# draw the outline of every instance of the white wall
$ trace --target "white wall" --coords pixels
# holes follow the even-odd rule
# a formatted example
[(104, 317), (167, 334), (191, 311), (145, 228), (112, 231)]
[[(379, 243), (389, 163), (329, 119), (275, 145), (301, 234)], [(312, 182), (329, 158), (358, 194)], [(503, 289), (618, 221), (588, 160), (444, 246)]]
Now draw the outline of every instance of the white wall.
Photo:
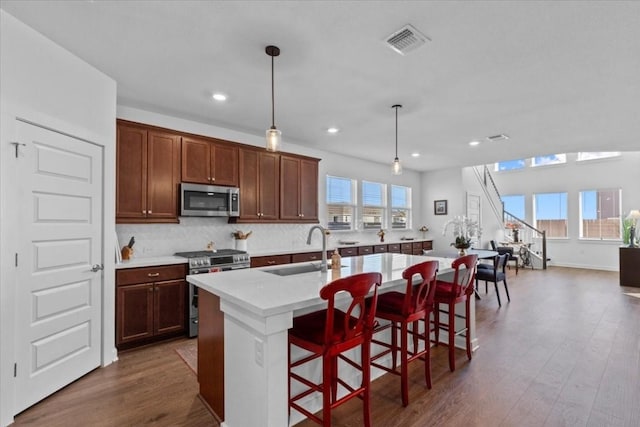
[[(204, 250), (209, 241), (213, 241), (217, 248), (233, 248), (231, 232), (237, 229), (254, 232), (248, 242), (249, 253), (259, 254), (320, 248), (321, 240), (317, 235), (312, 240), (312, 246), (305, 245), (310, 224), (228, 224), (225, 218), (181, 218), (180, 224), (121, 224), (116, 226), (120, 245), (124, 245), (134, 235), (136, 239), (135, 257), (148, 257), (169, 255), (179, 251)], [(325, 179), (326, 174), (370, 181), (408, 186), (412, 187), (413, 225), (412, 230), (402, 231), (389, 231), (385, 239), (389, 241), (405, 236), (423, 237), (416, 230), (424, 223), (421, 199), (421, 174), (415, 171), (405, 170), (403, 175), (395, 176), (391, 174), (390, 164), (381, 164), (341, 155), (308, 148), (288, 141), (285, 132), (283, 140), (283, 151), (310, 156), (322, 159), (319, 164), (319, 216), (320, 224), (327, 224), (326, 206)], [(264, 146), (263, 137), (181, 119), (123, 106), (118, 106), (117, 114), (118, 118), (196, 134), (224, 139), (256, 146)], [(329, 245), (337, 244), (338, 240), (356, 240), (362, 243), (373, 243), (379, 241), (375, 231), (365, 232), (340, 232), (332, 232), (329, 241)]]
[(14, 390), (13, 369), (15, 349), (14, 338), (20, 333), (14, 324), (15, 300), (16, 275), (13, 263), (15, 242), (21, 238), (19, 230), (15, 230), (16, 217), (22, 213), (16, 211), (13, 201), (21, 183), (16, 179), (17, 162), (10, 142), (15, 141), (15, 122), (17, 117), (93, 142), (104, 147), (105, 194), (104, 207), (104, 243), (105, 255), (103, 314), (110, 322), (104, 322), (103, 363), (108, 364), (115, 356), (114, 331), (114, 270), (113, 256), (114, 214), (116, 85), (114, 81), (6, 13), (0, 12), (0, 220), (0, 426), (12, 423)]

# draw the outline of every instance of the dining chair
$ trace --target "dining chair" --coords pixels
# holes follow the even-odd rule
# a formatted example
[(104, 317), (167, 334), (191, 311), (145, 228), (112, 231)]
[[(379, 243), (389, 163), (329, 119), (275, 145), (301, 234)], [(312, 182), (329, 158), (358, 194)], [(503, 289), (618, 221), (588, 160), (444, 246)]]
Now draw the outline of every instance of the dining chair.
[[(376, 318), (389, 321), (374, 328), (374, 336), (371, 343), (382, 346), (385, 350), (371, 357), (371, 365), (401, 377), (401, 393), (403, 406), (407, 406), (409, 402), (408, 393), (408, 364), (412, 361), (420, 358), (424, 358), (425, 381), (428, 389), (432, 388), (430, 353), (430, 318), (433, 310), (438, 268), (438, 261), (427, 261), (409, 267), (403, 271), (402, 276), (406, 283), (405, 292), (390, 291), (379, 296), (376, 312)], [(377, 334), (391, 328), (390, 342), (374, 339)], [(375, 362), (388, 354), (392, 356), (391, 367)], [(400, 371), (397, 370), (397, 355), (400, 351)], [(409, 337), (412, 337), (413, 345), (409, 350)], [(424, 326), (424, 330), (420, 332), (420, 320)], [(400, 344), (398, 347), (398, 328), (400, 332)]]
[[(493, 282), (495, 287), (496, 294), (499, 305), (501, 308), (501, 302), (498, 287), (498, 282), (503, 282), (508, 301), (510, 302), (510, 297), (507, 284), (507, 279), (505, 269), (509, 256), (507, 253), (494, 257), (493, 265), (489, 266), (488, 264), (479, 264), (475, 278), (476, 282), (476, 290), (478, 286), (480, 280), (485, 281), (485, 294), (488, 290), (488, 282)], [(479, 265), (483, 265), (482, 269)]]
[[(289, 350), (289, 410), (294, 409), (314, 421), (326, 427), (331, 425), (331, 410), (354, 397), (359, 396), (363, 401), (363, 417), (365, 426), (370, 426), (370, 347), (377, 304), (377, 288), (382, 282), (382, 275), (378, 273), (361, 273), (331, 281), (320, 290), (320, 297), (327, 301), (327, 308), (294, 318), (293, 325), (288, 334)], [(320, 358), (322, 369), (322, 382), (318, 384), (307, 378), (300, 372), (296, 373), (293, 369)], [(356, 387), (341, 379), (338, 370), (338, 359), (347, 363), (352, 367), (361, 371), (361, 384)], [(314, 393), (320, 393), (322, 397), (322, 419), (301, 405), (299, 400)], [(311, 354), (292, 362), (292, 350), (295, 346), (301, 348)], [(344, 355), (346, 351), (360, 347), (360, 363)], [(301, 384), (303, 389), (292, 396), (292, 379)], [(336, 304), (336, 294), (340, 294), (339, 307), (347, 307), (346, 310), (340, 310)], [(346, 390), (346, 394), (338, 398), (339, 385)]]
[(514, 253), (514, 248), (510, 246), (497, 246), (495, 239), (490, 241), (492, 250), (497, 252), (501, 255), (505, 253), (509, 254), (508, 262), (513, 261), (515, 265), (515, 269), (516, 275), (518, 274), (519, 264), (519, 258), (518, 254)]

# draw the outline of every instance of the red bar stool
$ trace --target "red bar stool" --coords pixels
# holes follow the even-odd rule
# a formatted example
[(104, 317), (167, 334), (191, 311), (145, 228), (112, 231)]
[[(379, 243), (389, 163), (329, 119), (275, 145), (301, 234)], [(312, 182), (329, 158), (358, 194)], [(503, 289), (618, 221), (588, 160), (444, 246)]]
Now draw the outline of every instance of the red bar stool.
[[(376, 318), (387, 320), (390, 322), (374, 329), (374, 334), (391, 327), (391, 344), (373, 338), (371, 343), (381, 345), (387, 349), (376, 355), (371, 357), (371, 365), (401, 377), (402, 406), (407, 406), (409, 402), (408, 393), (408, 363), (418, 358), (425, 358), (425, 380), (428, 388), (431, 389), (430, 338), (429, 334), (430, 316), (433, 309), (436, 286), (436, 277), (438, 270), (438, 261), (427, 261), (410, 267), (403, 271), (402, 276), (407, 282), (405, 292), (388, 292), (379, 296), (376, 312)], [(392, 357), (392, 368), (373, 362), (381, 357), (390, 353)], [(420, 319), (424, 321), (425, 331), (421, 334), (418, 327)], [(413, 337), (413, 348), (411, 352), (408, 348), (408, 336)], [(400, 350), (400, 372), (397, 371), (397, 354)], [(398, 323), (400, 327), (400, 345), (398, 348), (397, 337)], [(418, 346), (419, 340), (424, 341), (424, 348), (419, 351)], [(419, 281), (413, 281), (415, 276), (419, 276)], [(412, 324), (412, 329), (408, 328), (408, 324)]]
[[(320, 297), (328, 301), (327, 309), (301, 316), (293, 319), (293, 326), (288, 333), (289, 349), (289, 409), (294, 409), (323, 426), (331, 426), (331, 410), (355, 396), (361, 397), (363, 401), (364, 425), (370, 427), (370, 346), (377, 301), (377, 287), (382, 283), (382, 275), (378, 273), (361, 273), (333, 281), (320, 289)], [(317, 358), (322, 358), (322, 384), (317, 384), (292, 371), (297, 367)], [(362, 380), (360, 387), (354, 388), (339, 378), (338, 359), (342, 359), (353, 367), (362, 370)], [(322, 419), (296, 403), (298, 400), (315, 392), (322, 393), (323, 399)], [(294, 362), (291, 361), (291, 350), (294, 345), (313, 354)], [(361, 346), (361, 360), (359, 364), (345, 356), (343, 352)], [(291, 388), (292, 380), (296, 380), (308, 387), (303, 391), (291, 397)], [(338, 399), (337, 394), (340, 384), (349, 392)], [(373, 295), (370, 299), (369, 310), (365, 305), (365, 299), (373, 289)], [(345, 312), (335, 307), (337, 303), (342, 307), (348, 307)], [(336, 301), (337, 292), (342, 292), (338, 297)]]
[[(449, 359), (449, 365), (451, 372), (455, 371), (455, 337), (458, 335), (464, 335), (466, 339), (466, 346), (467, 356), (470, 361), (472, 357), (470, 331), (470, 301), (471, 297), (474, 293), (474, 280), (476, 271), (477, 259), (477, 255), (468, 255), (457, 258), (453, 261), (454, 275), (453, 282), (449, 282), (437, 280), (434, 301), (435, 305), (434, 320), (435, 343), (439, 346), (439, 332), (441, 328), (448, 332)], [(465, 302), (465, 326), (457, 331), (455, 327), (455, 318), (460, 316), (455, 316), (455, 305), (462, 302)], [(440, 322), (440, 304), (444, 304), (448, 305), (448, 323), (445, 324)]]

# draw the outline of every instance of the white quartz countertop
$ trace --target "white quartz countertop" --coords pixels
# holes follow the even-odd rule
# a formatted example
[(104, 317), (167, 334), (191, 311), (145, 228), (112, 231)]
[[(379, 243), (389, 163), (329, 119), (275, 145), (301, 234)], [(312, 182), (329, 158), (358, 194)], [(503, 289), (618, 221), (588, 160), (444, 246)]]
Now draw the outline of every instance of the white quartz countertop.
[(161, 257), (135, 258), (128, 260), (124, 260), (120, 263), (116, 263), (115, 266), (116, 269), (122, 269), (142, 267), (156, 266), (161, 265), (184, 264), (188, 264), (188, 259), (183, 257), (173, 256), (163, 256)]
[(326, 304), (319, 296), (320, 289), (328, 283), (338, 278), (364, 272), (382, 272), (383, 283), (379, 290), (380, 293), (405, 283), (401, 273), (409, 266), (429, 260), (439, 260), (439, 273), (451, 272), (451, 259), (388, 253), (342, 258), (342, 267), (338, 270), (330, 270), (326, 272), (316, 271), (285, 276), (269, 273), (270, 270), (279, 270), (317, 263), (302, 263), (193, 275), (187, 276), (187, 281), (207, 291), (262, 317), (269, 316)]

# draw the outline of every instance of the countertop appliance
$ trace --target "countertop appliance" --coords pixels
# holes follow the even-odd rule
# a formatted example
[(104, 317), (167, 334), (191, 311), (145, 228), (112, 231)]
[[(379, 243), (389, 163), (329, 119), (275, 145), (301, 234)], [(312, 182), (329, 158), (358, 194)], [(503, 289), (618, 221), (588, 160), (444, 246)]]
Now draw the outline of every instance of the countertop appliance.
[[(183, 252), (174, 253), (177, 256), (188, 258), (189, 262), (189, 275), (209, 273), (248, 268), (250, 267), (250, 255), (245, 251), (230, 249), (223, 249), (215, 251), (205, 251)], [(198, 333), (198, 288), (192, 284), (189, 284), (189, 293), (188, 297), (189, 311), (189, 320), (188, 337), (196, 337)]]
[(181, 183), (181, 216), (216, 217), (235, 217), (239, 216), (239, 188), (209, 185)]

